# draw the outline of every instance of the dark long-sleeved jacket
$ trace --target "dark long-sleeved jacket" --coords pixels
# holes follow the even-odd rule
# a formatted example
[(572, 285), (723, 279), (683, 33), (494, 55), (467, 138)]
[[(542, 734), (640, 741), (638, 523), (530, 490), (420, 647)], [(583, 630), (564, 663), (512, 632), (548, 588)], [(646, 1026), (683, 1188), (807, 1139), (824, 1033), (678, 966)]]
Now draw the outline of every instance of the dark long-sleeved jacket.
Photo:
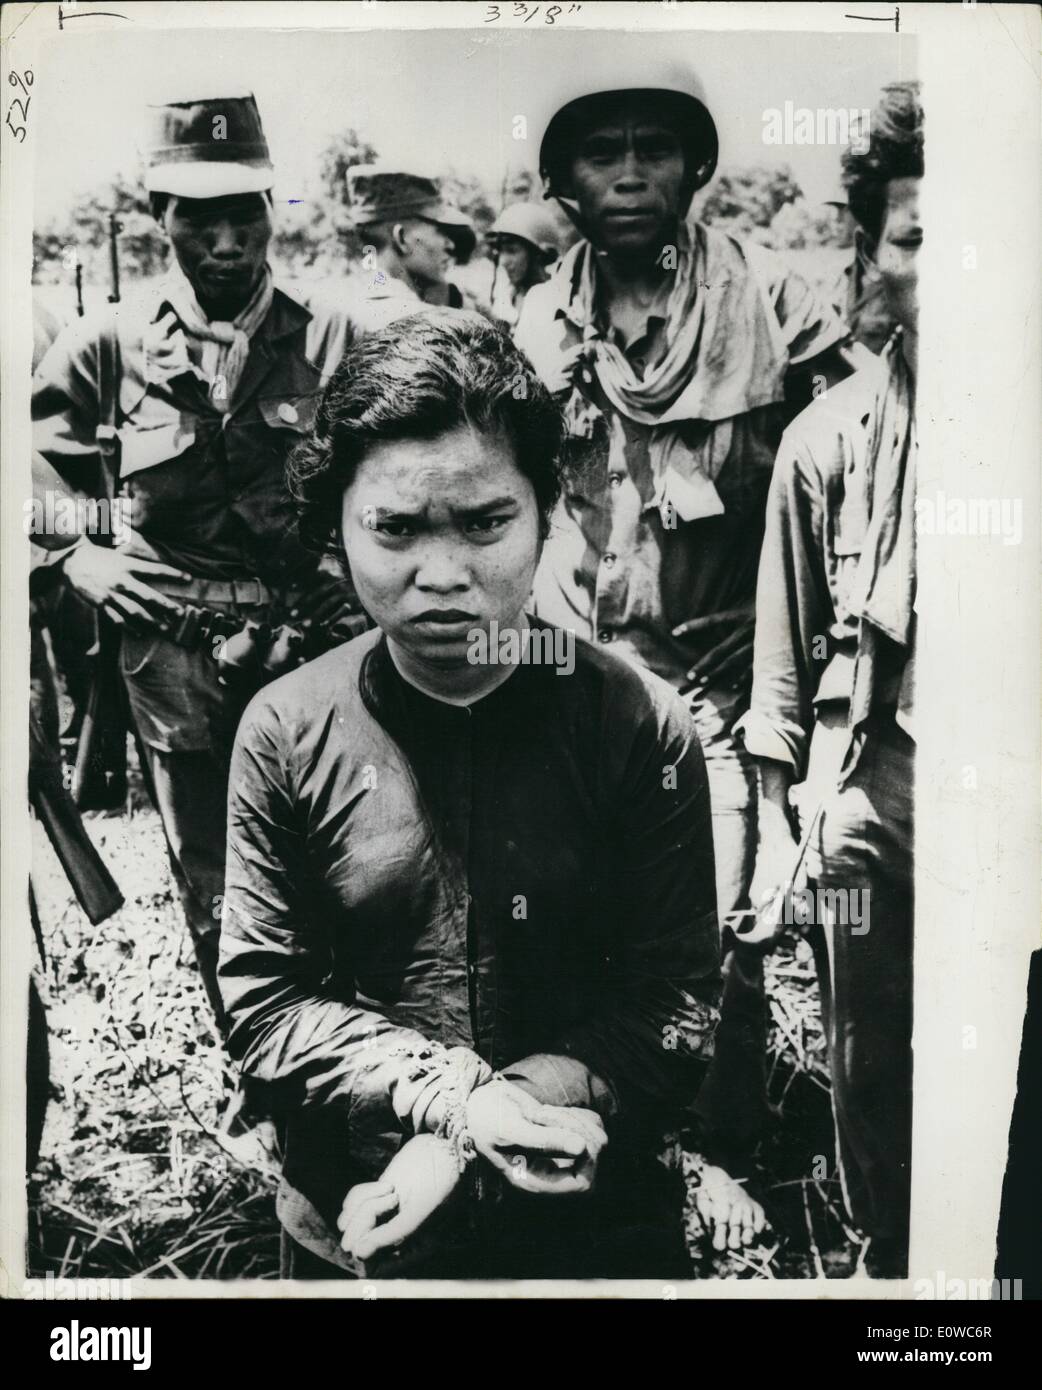
[(594, 1106), (610, 1118), (693, 1098), (711, 1051), (720, 987), (709, 794), (701, 751), (683, 703), (660, 681), (578, 642), (574, 673), (559, 676), (553, 666), (521, 666), (494, 692), (465, 709), (428, 698), (401, 680), (380, 634), (371, 632), (272, 684), (253, 701), (240, 726), (231, 775), (220, 981), (231, 1024), (230, 1046), (247, 1074), (272, 1086), (293, 1112), (285, 1178), (330, 1213), (351, 1182), (380, 1169), (411, 1130), (415, 1089), (405, 1052), (428, 1041), (467, 1047), (548, 1102)]

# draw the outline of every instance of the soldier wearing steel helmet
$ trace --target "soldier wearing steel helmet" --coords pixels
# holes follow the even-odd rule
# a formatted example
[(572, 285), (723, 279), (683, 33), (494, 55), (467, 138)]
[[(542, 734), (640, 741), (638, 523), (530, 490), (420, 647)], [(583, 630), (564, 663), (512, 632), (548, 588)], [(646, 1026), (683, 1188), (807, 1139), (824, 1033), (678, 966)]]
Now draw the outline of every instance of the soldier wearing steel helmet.
[[(485, 236), (494, 253), (496, 268), (492, 294), (492, 307), (494, 316), (511, 325), (516, 324), (528, 290), (548, 279), (549, 269), (559, 258), (562, 248), (560, 231), (554, 220), (536, 204), (520, 202), (505, 207)], [(503, 294), (497, 295), (501, 270), (506, 283)]]
[[(556, 94), (542, 136), (539, 162), (547, 197), (555, 197), (583, 235), (545, 282), (528, 291), (515, 337), (564, 408), (569, 436), (570, 472), (535, 584), (538, 613), (663, 677), (687, 696), (707, 760), (713, 804), (717, 886), (727, 981), (715, 1063), (700, 1096), (714, 1176), (748, 1163), (766, 1118), (764, 992), (760, 948), (742, 943), (732, 926), (748, 921), (756, 845), (756, 785), (752, 762), (731, 729), (749, 701), (756, 582), (768, 488), (781, 431), (814, 389), (850, 373), (842, 354), (848, 329), (800, 278), (764, 248), (746, 245), (688, 218), (692, 198), (713, 176), (718, 156), (718, 133), (697, 78), (674, 63), (627, 69), (622, 55), (618, 74)], [(751, 1240), (763, 1214), (720, 1176), (721, 1201), (709, 1201), (717, 1246)]]
[[(342, 310), (286, 293), (275, 284), (267, 256), (272, 230), (273, 169), (257, 105), (250, 94), (212, 96), (193, 92), (148, 108), (145, 188), (174, 252), (166, 278), (63, 329), (38, 366), (32, 399), (38, 487), (88, 496), (103, 487), (130, 519), (125, 543), (109, 546), (87, 535), (34, 535), (71, 588), (122, 632), (121, 671), (204, 984), (222, 1029), (225, 1017), (215, 979), (223, 891), (227, 781), (235, 726), (249, 696), (270, 675), (251, 636), (287, 619), (307, 619), (326, 632), (358, 611), (342, 578), (325, 574), (296, 537), (284, 473), (287, 456), (311, 427), (322, 387), (341, 358), (348, 326)], [(253, 665), (234, 682), (220, 678), (219, 657), (236, 642)]]

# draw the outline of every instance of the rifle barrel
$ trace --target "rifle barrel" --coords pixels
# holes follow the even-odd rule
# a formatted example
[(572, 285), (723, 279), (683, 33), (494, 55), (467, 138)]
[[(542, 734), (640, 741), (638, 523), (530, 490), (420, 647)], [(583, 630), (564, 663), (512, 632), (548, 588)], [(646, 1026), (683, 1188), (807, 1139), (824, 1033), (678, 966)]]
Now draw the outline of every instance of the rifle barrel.
[(120, 303), (119, 263), (118, 254), (117, 235), (121, 228), (121, 224), (114, 213), (109, 215), (109, 240), (110, 268), (112, 291), (108, 298), (109, 303)]

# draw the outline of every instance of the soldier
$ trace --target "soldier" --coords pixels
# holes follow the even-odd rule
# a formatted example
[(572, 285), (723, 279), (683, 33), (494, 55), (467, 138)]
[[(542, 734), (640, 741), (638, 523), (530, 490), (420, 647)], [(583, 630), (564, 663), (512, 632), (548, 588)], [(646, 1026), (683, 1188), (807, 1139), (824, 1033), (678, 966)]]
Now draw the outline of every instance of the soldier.
[[(311, 426), (320, 390), (341, 357), (346, 331), (344, 315), (300, 302), (275, 286), (266, 258), (272, 233), (272, 164), (253, 95), (181, 99), (149, 108), (146, 190), (175, 255), (167, 277), (65, 328), (43, 358), (33, 386), (37, 486), (85, 495), (103, 486), (130, 522), (122, 544), (110, 547), (101, 536), (36, 535), (35, 541), (52, 549), (69, 585), (122, 630), (121, 669), (206, 991), (223, 1033), (224, 1015), (216, 985), (216, 958), (223, 887), (227, 781), (232, 741), (244, 702), (263, 681), (263, 626), (289, 617), (332, 631), (356, 609), (344, 580), (324, 574), (296, 538), (284, 474), (285, 458)], [(215, 658), (239, 650), (240, 682), (222, 684)]]
[(435, 179), (378, 165), (357, 165), (348, 170), (346, 178), (351, 221), (366, 247), (362, 277), (348, 308), (353, 338), (369, 333), (406, 314), (418, 311), (424, 303), (462, 307), (462, 293), (445, 278), (453, 263), (467, 259), (477, 243), (473, 226), (463, 212), (443, 202)]
[(922, 111), (914, 82), (887, 86), (872, 118), (869, 149), (844, 158), (844, 179), (865, 250), (884, 293), (886, 313), (898, 326), (883, 354), (801, 414), (785, 432), (769, 497), (767, 527), (757, 591), (757, 628), (751, 708), (739, 725), (747, 749), (759, 762), (762, 785), (759, 876), (766, 885), (791, 884), (798, 857), (789, 803), (797, 803), (810, 850), (801, 880), (839, 904), (855, 893), (842, 917), (812, 923), (832, 1075), (832, 1095), (844, 1196), (851, 1216), (872, 1239), (867, 1267), (876, 1275), (897, 1276), (906, 1268), (911, 1144), (914, 692), (916, 564), (914, 528), (918, 254), (923, 239), (917, 199), (923, 171)]
[[(561, 251), (559, 231), (553, 220), (534, 203), (516, 203), (504, 209), (488, 232), (487, 239), (494, 249), (497, 273), (493, 286), (492, 303), (495, 316), (512, 325), (516, 323), (528, 291), (535, 285), (546, 281), (549, 269), (559, 258)], [(507, 282), (507, 294), (497, 297), (496, 284), (501, 267)]]
[[(624, 58), (617, 82), (578, 83), (552, 101), (539, 152), (546, 194), (559, 201), (583, 235), (544, 283), (528, 291), (516, 339), (565, 408), (573, 462), (536, 581), (537, 613), (652, 671), (688, 695), (705, 754), (713, 800), (718, 903), (724, 932), (726, 984), (716, 1059), (699, 1103), (712, 1117), (721, 1169), (743, 1165), (760, 1135), (766, 1114), (764, 977), (759, 949), (743, 946), (727, 925), (748, 911), (755, 848), (756, 790), (752, 763), (731, 729), (746, 702), (751, 672), (755, 587), (768, 485), (782, 428), (812, 389), (849, 372), (837, 350), (848, 336), (844, 325), (779, 258), (687, 219), (692, 197), (714, 174), (718, 149), (717, 129), (692, 72), (669, 63), (636, 72)], [(716, 1241), (736, 1245), (752, 1235), (752, 1205), (736, 1195), (717, 1206)]]
[(844, 229), (852, 227), (852, 246), (845, 260), (826, 290), (827, 296), (837, 313), (849, 326), (855, 342), (861, 343), (870, 351), (877, 354), (884, 348), (896, 325), (889, 311), (879, 275), (868, 252), (864, 231), (857, 223), (849, 207), (845, 191), (836, 188), (823, 204), (830, 208)]

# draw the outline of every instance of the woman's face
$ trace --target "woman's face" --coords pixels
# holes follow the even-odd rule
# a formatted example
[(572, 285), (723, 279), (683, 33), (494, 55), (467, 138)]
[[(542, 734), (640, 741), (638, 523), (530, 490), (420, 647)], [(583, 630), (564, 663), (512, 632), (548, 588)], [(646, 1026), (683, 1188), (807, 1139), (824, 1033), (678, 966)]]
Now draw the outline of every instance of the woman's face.
[(440, 672), (457, 671), (461, 694), (485, 675), (468, 662), (469, 635), (479, 628), (488, 633), (493, 618), (501, 628), (519, 628), (541, 550), (540, 516), (533, 487), (517, 466), (513, 445), (503, 437), (460, 427), (429, 439), (390, 440), (376, 443), (367, 451), (343, 497), (342, 534), (351, 576), (362, 604), (390, 641), (411, 663)]

